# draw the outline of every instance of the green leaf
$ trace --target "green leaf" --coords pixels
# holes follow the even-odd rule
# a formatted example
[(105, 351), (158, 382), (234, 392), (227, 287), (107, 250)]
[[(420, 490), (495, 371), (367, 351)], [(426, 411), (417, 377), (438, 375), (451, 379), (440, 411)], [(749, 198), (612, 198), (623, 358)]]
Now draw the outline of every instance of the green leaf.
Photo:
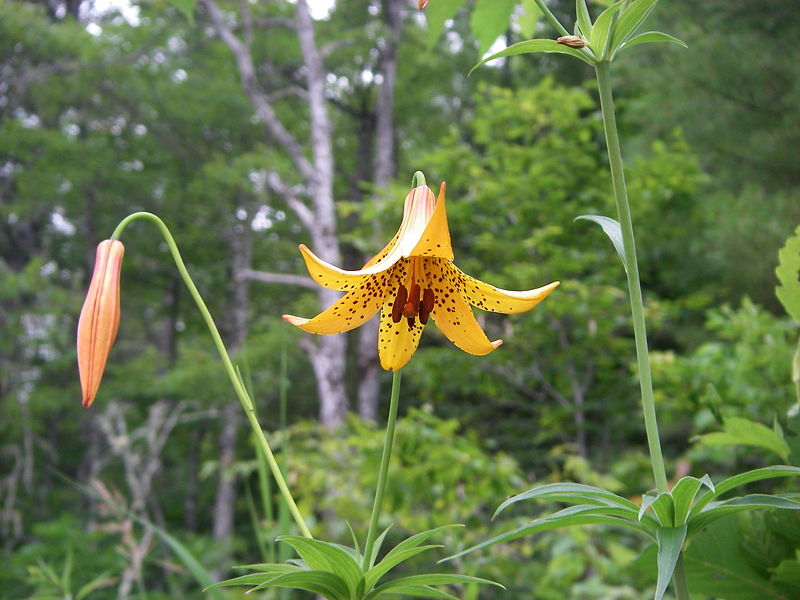
[(642, 44), (649, 43), (664, 43), (662, 42), (673, 43), (681, 46), (684, 48), (688, 48), (687, 44), (681, 40), (675, 37), (665, 33), (656, 31), (648, 31), (634, 36), (619, 47), (618, 51)]
[(274, 587), (280, 587), (303, 590), (322, 595), (329, 600), (349, 600), (350, 596), (347, 584), (341, 578), (334, 574), (326, 571), (306, 570), (298, 572), (290, 573), (277, 576), (255, 587), (252, 591)]
[(278, 567), (282, 566), (288, 568), (284, 570), (269, 570), (265, 569), (261, 572), (244, 575), (221, 581), (205, 588), (204, 591), (212, 590), (223, 587), (242, 586), (257, 586), (273, 579), (279, 575), (290, 572), (300, 572), (306, 570), (293, 565), (282, 565), (276, 564), (272, 566)]
[(466, 2), (466, 0), (438, 0), (430, 3), (425, 12), (429, 30), (428, 44), (429, 48), (433, 47), (441, 36), (444, 30), (444, 25), (447, 20), (452, 18)]
[(445, 530), (450, 529), (464, 527), (464, 524), (449, 524), (421, 532), (410, 537), (397, 544), (384, 558), (385, 560), (398, 553), (417, 546), (421, 544), (430, 538)]
[(370, 568), (374, 565), (381, 548), (386, 536), (391, 528), (390, 524), (375, 540), (372, 545), (372, 548), (370, 549), (365, 548), (365, 553), (369, 551), (370, 555), (369, 563)]
[(751, 510), (776, 508), (777, 509), (800, 510), (800, 501), (797, 494), (781, 494), (775, 495), (753, 494), (734, 498), (724, 501), (711, 503), (706, 506), (703, 511), (691, 517), (689, 521), (690, 533), (693, 535), (721, 518), (734, 514)]
[(678, 525), (686, 524), (692, 504), (697, 493), (702, 485), (706, 485), (710, 491), (714, 492), (714, 486), (709, 477), (706, 475), (700, 479), (690, 476), (683, 477), (673, 488), (670, 493), (673, 499), (675, 515), (675, 523)]
[[(663, 492), (657, 496), (653, 501), (647, 503), (649, 508), (651, 508), (658, 518), (658, 522), (664, 527), (673, 527), (675, 524), (675, 504), (672, 499), (672, 495), (668, 492)], [(644, 495), (642, 498), (642, 506), (645, 505)]]
[(612, 242), (616, 251), (619, 256), (626, 271), (627, 271), (624, 244), (621, 232), (620, 224), (614, 219), (608, 217), (597, 215), (582, 215), (575, 218), (576, 221), (582, 219), (592, 221), (600, 225), (603, 230)]
[(616, 15), (621, 6), (621, 3), (615, 2), (601, 13), (594, 24), (590, 45), (595, 55), (600, 58), (604, 58), (608, 55), (607, 48), (611, 35), (611, 29), (615, 22)]
[(550, 500), (574, 503), (578, 502), (587, 502), (599, 506), (616, 506), (628, 509), (636, 513), (638, 506), (629, 500), (611, 492), (597, 487), (568, 482), (549, 484), (537, 487), (508, 499), (500, 505), (494, 514), (493, 518), (509, 506), (523, 500), (533, 499)]
[(505, 589), (505, 587), (498, 583), (490, 580), (464, 575), (456, 574), (423, 574), (399, 578), (388, 582), (377, 587), (367, 598), (377, 597), (381, 594), (386, 593), (401, 593), (396, 590), (411, 587), (425, 587), (439, 585), (466, 583), (474, 583), (492, 585)]
[[(647, 536), (655, 541), (655, 537), (651, 530), (642, 523), (628, 517), (629, 512), (625, 509), (615, 508), (606, 506), (600, 507), (593, 505), (581, 505), (567, 508), (551, 515), (534, 520), (530, 523), (496, 536), (444, 559), (440, 562), (453, 559), (486, 547), (490, 547), (499, 543), (510, 541), (526, 536), (562, 527), (597, 524), (618, 526), (634, 530)], [(617, 516), (607, 513), (613, 513), (617, 511), (624, 512), (625, 516)]]
[(324, 541), (295, 536), (279, 536), (278, 541), (284, 541), (292, 546), (311, 570), (325, 571), (336, 574), (345, 582), (352, 596), (356, 596), (359, 589), (363, 584), (363, 576), (360, 566), (351, 555), (338, 546)]
[(613, 36), (611, 43), (611, 56), (612, 58), (617, 49), (635, 33), (653, 9), (658, 0), (635, 0), (630, 2), (623, 12), (621, 13), (614, 29)]
[(586, 0), (576, 0), (576, 8), (577, 24), (581, 34), (586, 39), (591, 39), (593, 27), (592, 23), (586, 2)]
[(782, 460), (788, 460), (790, 449), (783, 437), (764, 425), (742, 417), (731, 417), (724, 420), (724, 431), (705, 434), (699, 437), (699, 443), (705, 446), (724, 446), (741, 445), (757, 447), (769, 450), (777, 454)]
[(789, 237), (779, 252), (779, 265), (775, 271), (781, 285), (776, 288), (776, 294), (786, 311), (795, 321), (800, 322), (800, 226), (798, 226), (793, 236)]
[(724, 480), (715, 486), (715, 490), (706, 492), (698, 501), (698, 502), (692, 510), (693, 514), (698, 513), (713, 499), (741, 485), (770, 478), (800, 476), (800, 468), (786, 465), (774, 465), (776, 466), (765, 467), (738, 474)]
[(384, 574), (399, 564), (423, 552), (437, 548), (442, 548), (442, 545), (426, 545), (412, 548), (408, 548), (393, 554), (389, 554), (380, 562), (369, 570), (365, 576), (365, 586), (367, 590), (371, 590)]
[(471, 16), (470, 24), (472, 32), (478, 42), (480, 55), (484, 54), (498, 37), (504, 33), (508, 27), (511, 16), (518, 0), (477, 0)]
[(687, 529), (687, 525), (683, 525), (676, 527), (659, 527), (656, 533), (658, 548), (657, 562), (658, 576), (656, 589), (654, 600), (661, 600), (666, 590), (673, 573), (681, 551), (682, 546), (686, 537)]
[[(449, 593), (426, 586), (416, 586), (410, 585), (408, 586), (399, 586), (391, 590), (389, 594), (398, 595), (403, 595), (419, 597), (423, 597), (438, 598), (448, 600), (460, 600), (459, 598)], [(377, 594), (373, 593), (366, 597), (366, 600), (372, 600), (379, 597)]]
[(470, 70), (470, 74), (477, 68), (487, 62), (502, 57), (528, 53), (535, 53), (539, 52), (568, 54), (592, 65), (592, 61), (583, 53), (578, 50), (558, 43), (554, 40), (544, 39), (535, 39), (517, 43), (501, 51), (483, 59)]
[(771, 585), (769, 581), (752, 567), (740, 543), (738, 525), (736, 519), (727, 519), (713, 525), (709, 530), (693, 538), (684, 555), (683, 560), (692, 593), (730, 600), (788, 600), (787, 596)]

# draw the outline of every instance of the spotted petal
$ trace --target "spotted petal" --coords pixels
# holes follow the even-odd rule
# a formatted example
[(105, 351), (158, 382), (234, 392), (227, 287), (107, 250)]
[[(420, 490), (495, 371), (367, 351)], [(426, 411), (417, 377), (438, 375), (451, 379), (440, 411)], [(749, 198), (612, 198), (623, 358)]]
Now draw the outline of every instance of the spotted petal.
[(436, 295), (436, 301), (431, 315), (437, 326), (447, 338), (463, 351), (475, 355), (485, 355), (491, 352), (502, 344), (502, 340), (490, 341), (476, 320), (471, 308), (464, 299), (455, 289), (450, 287), (446, 277), (440, 277), (443, 273), (443, 268), (450, 263), (439, 261), (432, 261), (431, 274), (434, 282), (432, 286)]
[(348, 291), (356, 289), (370, 275), (359, 271), (347, 271), (333, 265), (319, 258), (306, 246), (302, 244), (299, 247), (307, 268), (309, 275), (314, 282), (323, 287), (340, 291)]
[(498, 288), (467, 275), (450, 262), (443, 267), (447, 278), (454, 283), (456, 288), (466, 299), (470, 304), (486, 311), (509, 314), (525, 312), (533, 308), (548, 296), (550, 292), (558, 286), (560, 282), (556, 281), (539, 288), (523, 291), (512, 291)]
[(284, 320), (308, 332), (316, 334), (329, 334), (346, 332), (361, 325), (374, 315), (390, 293), (405, 276), (406, 266), (403, 262), (394, 269), (368, 277), (355, 289), (349, 292), (324, 311), (311, 319), (289, 315), (283, 315)]
[(383, 369), (398, 371), (406, 364), (417, 349), (424, 326), (419, 319), (414, 319), (413, 325), (405, 318), (401, 318), (399, 322), (394, 323), (391, 316), (393, 299), (382, 306), (378, 337), (378, 347), (380, 362)]

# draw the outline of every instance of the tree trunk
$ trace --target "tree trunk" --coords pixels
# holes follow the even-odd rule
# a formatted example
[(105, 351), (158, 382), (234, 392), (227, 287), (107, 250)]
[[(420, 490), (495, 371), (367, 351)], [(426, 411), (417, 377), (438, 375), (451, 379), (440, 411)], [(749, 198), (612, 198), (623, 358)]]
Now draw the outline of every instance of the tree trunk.
[[(325, 73), (314, 35), (314, 27), (306, 0), (297, 0), (295, 27), (303, 61), (306, 90), (305, 99), (309, 114), (311, 160), (307, 159), (303, 146), (279, 119), (268, 96), (260, 85), (250, 49), (252, 24), (246, 3), (242, 3), (241, 20), (244, 39), (239, 39), (228, 26), (223, 15), (213, 0), (202, 0), (216, 33), (229, 47), (235, 58), (244, 90), (261, 120), (270, 139), (285, 151), (297, 173), (303, 179), (305, 200), (301, 199), (293, 188), (285, 184), (278, 173), (270, 173), (268, 179), (271, 189), (282, 196), (309, 234), (314, 252), (324, 260), (337, 264), (341, 261), (336, 232), (336, 217), (333, 194), (334, 163), (331, 137), (332, 133), (325, 95)], [(346, 354), (344, 337), (340, 335), (323, 336), (315, 343), (304, 344), (315, 373), (320, 404), (319, 418), (325, 426), (336, 426), (344, 419), (348, 406), (344, 383)], [(321, 308), (325, 308), (337, 300), (340, 294), (331, 290), (321, 289), (318, 294)]]

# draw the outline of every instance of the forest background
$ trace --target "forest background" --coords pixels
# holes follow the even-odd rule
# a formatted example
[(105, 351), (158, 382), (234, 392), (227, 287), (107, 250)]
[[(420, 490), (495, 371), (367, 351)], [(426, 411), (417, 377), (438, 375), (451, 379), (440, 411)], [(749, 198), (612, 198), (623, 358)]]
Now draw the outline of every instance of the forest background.
[[(386, 517), (395, 535), (454, 522), (470, 525), (445, 539), (449, 551), (480, 541), (525, 513), (489, 522), (498, 502), (534, 483), (568, 479), (599, 485), (631, 497), (652, 485), (645, 455), (623, 270), (600, 229), (573, 217), (614, 212), (594, 80), (587, 66), (548, 55), (526, 55), (468, 72), (493, 43), (552, 36), (529, 2), (435, 2), (422, 14), (407, 0), (337, 0), (328, 13), (310, 15), (305, 2), (132, 2), (119, 12), (89, 1), (0, 3), (0, 532), (3, 598), (64, 598), (49, 569), (73, 592), (92, 582), (91, 598), (203, 598), (179, 556), (143, 519), (167, 531), (221, 578), (231, 565), (260, 561), (281, 529), (279, 503), (259, 474), (255, 451), (201, 322), (156, 231), (137, 224), (126, 232), (121, 328), (96, 405), (81, 410), (74, 344), (77, 317), (91, 274), (95, 248), (130, 211), (151, 210), (168, 222), (196, 281), (241, 365), (301, 507), (327, 539), (348, 539), (345, 521), (364, 531), (379, 454), (389, 379), (377, 366), (374, 328), (312, 341), (280, 320), (281, 313), (312, 315), (329, 299), (306, 279), (296, 244), (302, 242), (352, 269), (380, 248), (396, 226), (413, 171), (421, 168), (434, 187), (446, 180), (454, 247), (463, 270), (506, 289), (528, 289), (559, 278), (561, 286), (536, 312), (499, 319), (481, 314), (482, 324), (506, 344), (487, 358), (464, 355), (430, 327), (407, 372)], [(783, 462), (799, 465), (798, 399), (790, 368), (798, 331), (774, 296), (777, 251), (800, 222), (800, 49), (800, 17), (793, 2), (663, 0), (650, 25), (686, 40), (690, 50), (656, 45), (615, 61), (614, 78), (640, 256), (662, 436), (670, 474), (712, 475)], [(508, 598), (638, 598), (652, 583), (637, 540), (592, 529), (527, 539), (463, 559), (458, 569), (506, 583)], [(783, 567), (799, 569), (797, 515), (767, 515), (739, 520), (740, 537), (713, 567), (723, 572), (747, 569), (754, 591)], [(763, 519), (774, 539), (747, 539), (753, 519)], [(549, 2), (563, 22), (571, 22), (574, 1)]]

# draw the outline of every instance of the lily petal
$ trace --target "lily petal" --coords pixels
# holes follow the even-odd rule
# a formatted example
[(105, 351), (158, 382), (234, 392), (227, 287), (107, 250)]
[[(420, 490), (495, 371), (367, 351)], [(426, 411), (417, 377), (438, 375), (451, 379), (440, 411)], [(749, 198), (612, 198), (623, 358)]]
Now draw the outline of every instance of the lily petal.
[[(484, 355), (491, 352), (502, 344), (502, 340), (490, 341), (476, 320), (471, 308), (464, 299), (457, 291), (451, 292), (447, 285), (446, 277), (443, 283), (437, 283), (432, 286), (436, 295), (436, 301), (431, 316), (437, 326), (447, 338), (462, 350), (474, 355)], [(441, 267), (447, 264), (443, 261), (431, 261), (439, 264), (433, 264), (431, 271), (435, 282), (439, 279), (437, 272), (441, 273)]]
[(412, 250), (410, 255), (443, 258), (450, 261), (454, 259), (445, 205), (445, 196), (446, 184), (442, 181), (439, 193), (433, 213), (418, 244)]
[(371, 275), (359, 271), (347, 271), (333, 265), (319, 258), (306, 246), (302, 244), (299, 247), (310, 277), (314, 282), (323, 287), (340, 291), (349, 291), (355, 289), (365, 281), (363, 280)]
[(502, 345), (502, 340), (490, 341), (476, 320), (469, 305), (457, 294), (453, 299), (451, 313), (446, 308), (437, 304), (431, 314), (436, 325), (449, 340), (460, 349), (470, 354), (477, 355), (486, 355)]
[(466, 299), (472, 305), (486, 311), (508, 314), (520, 313), (532, 309), (551, 293), (561, 282), (556, 281), (539, 288), (523, 291), (513, 291), (501, 289), (467, 275), (451, 263), (444, 265), (445, 279), (455, 283), (456, 288)]
[(378, 349), (380, 362), (383, 369), (398, 371), (408, 362), (418, 347), (424, 325), (418, 319), (414, 319), (414, 325), (410, 324), (408, 319), (402, 317), (398, 323), (393, 322), (391, 315), (393, 299), (382, 306), (378, 337)]
[(360, 326), (375, 314), (390, 294), (405, 277), (406, 273), (406, 267), (405, 263), (400, 263), (394, 269), (368, 277), (355, 289), (347, 293), (324, 311), (311, 319), (289, 315), (283, 315), (284, 320), (308, 332), (316, 334), (329, 334), (346, 332)]

